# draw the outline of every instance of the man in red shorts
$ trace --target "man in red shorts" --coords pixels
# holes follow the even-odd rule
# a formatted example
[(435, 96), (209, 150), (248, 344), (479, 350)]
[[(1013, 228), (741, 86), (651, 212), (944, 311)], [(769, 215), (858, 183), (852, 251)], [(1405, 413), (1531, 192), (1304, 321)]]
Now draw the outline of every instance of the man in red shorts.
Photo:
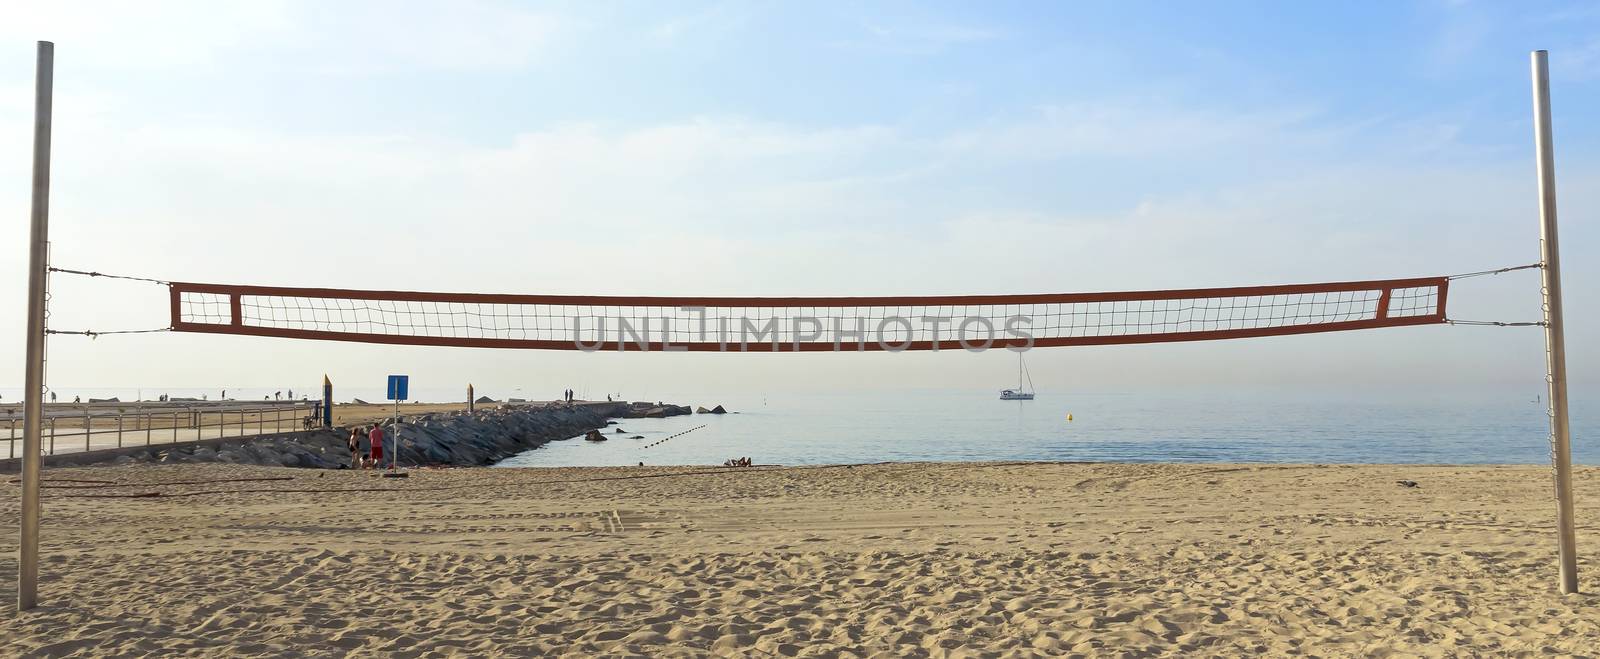
[(370, 451), (370, 463), (373, 468), (381, 468), (384, 454), (384, 433), (380, 424), (374, 423), (369, 431)]

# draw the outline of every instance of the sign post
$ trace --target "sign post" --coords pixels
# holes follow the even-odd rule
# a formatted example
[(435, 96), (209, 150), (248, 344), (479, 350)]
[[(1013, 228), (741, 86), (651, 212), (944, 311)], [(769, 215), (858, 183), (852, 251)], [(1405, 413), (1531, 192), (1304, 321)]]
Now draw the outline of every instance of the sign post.
[(394, 470), (397, 465), (397, 455), (400, 444), (398, 432), (400, 413), (400, 402), (408, 398), (408, 385), (409, 375), (389, 375), (387, 386), (388, 397), (395, 402), (395, 410), (391, 434), (393, 443), (393, 450), (390, 454), (391, 463), (390, 470)]
[(327, 428), (333, 428), (333, 398), (331, 381), (325, 373), (322, 394), (323, 403), (322, 410), (322, 418), (323, 426)]

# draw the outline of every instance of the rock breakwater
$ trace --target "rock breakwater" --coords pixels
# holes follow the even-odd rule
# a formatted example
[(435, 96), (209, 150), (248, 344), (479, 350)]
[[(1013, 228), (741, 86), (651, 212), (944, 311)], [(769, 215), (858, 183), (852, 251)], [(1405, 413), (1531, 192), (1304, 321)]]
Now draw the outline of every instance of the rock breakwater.
[[(552, 441), (580, 436), (593, 429), (605, 427), (609, 418), (635, 418), (678, 406), (651, 405), (641, 409), (624, 402), (539, 406), (508, 405), (473, 413), (433, 413), (401, 418), (399, 461), (401, 466), (483, 466)], [(332, 469), (351, 467), (346, 430), (337, 428), (239, 438), (227, 438), (46, 456), (45, 463), (51, 467), (102, 464), (217, 462), (274, 466)], [(0, 460), (0, 472), (17, 472), (20, 460)]]

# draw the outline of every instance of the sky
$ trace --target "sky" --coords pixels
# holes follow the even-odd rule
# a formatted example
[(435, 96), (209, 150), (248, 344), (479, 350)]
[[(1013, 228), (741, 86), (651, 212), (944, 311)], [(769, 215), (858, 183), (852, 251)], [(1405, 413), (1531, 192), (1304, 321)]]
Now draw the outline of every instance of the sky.
[[(1571, 378), (1576, 388), (1600, 384), (1600, 263), (1600, 185), (1600, 3), (1258, 3), (278, 2), (3, 3), (0, 26), (0, 220), (7, 225), (0, 260), (0, 356), (0, 392), (22, 387), (34, 41), (57, 44), (51, 240), (55, 266), (183, 281), (470, 292), (673, 295), (861, 295), (1060, 292), (1246, 285), (1452, 274), (1535, 262), (1539, 251), (1528, 51), (1550, 49)], [(307, 387), (322, 380), (378, 388), (387, 373), (410, 373), (415, 388), (475, 385), (485, 394), (577, 389), (650, 399), (661, 392), (832, 390), (1010, 386), (1016, 377), (1012, 354), (615, 354), (405, 347), (164, 333), (50, 340), (51, 387)], [(1221, 342), (1035, 350), (1027, 358), (1040, 390), (1099, 391), (1161, 386), (1377, 387), (1425, 391), (1468, 384), (1538, 391), (1544, 374), (1542, 334), (1536, 329), (1436, 326)], [(166, 326), (165, 290), (154, 285), (54, 277), (51, 328), (111, 330)], [(1448, 312), (1457, 319), (1538, 320), (1538, 275), (1524, 272), (1458, 282)]]

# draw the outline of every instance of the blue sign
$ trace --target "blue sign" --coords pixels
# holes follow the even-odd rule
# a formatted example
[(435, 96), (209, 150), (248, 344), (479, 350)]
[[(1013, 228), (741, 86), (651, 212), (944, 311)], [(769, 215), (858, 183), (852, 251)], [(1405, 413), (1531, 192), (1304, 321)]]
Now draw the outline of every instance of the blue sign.
[(410, 378), (406, 375), (388, 375), (387, 391), (388, 399), (398, 401), (408, 399), (408, 380)]

